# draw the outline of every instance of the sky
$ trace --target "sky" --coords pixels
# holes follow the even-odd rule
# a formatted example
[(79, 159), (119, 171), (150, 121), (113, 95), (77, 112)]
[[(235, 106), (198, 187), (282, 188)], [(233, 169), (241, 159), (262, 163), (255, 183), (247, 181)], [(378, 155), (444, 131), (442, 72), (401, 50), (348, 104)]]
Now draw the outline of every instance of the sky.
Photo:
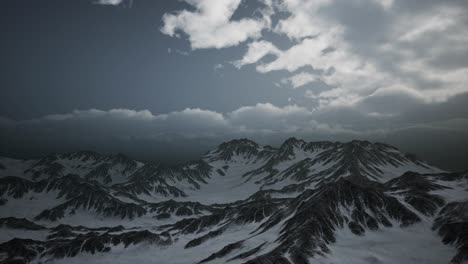
[(402, 0), (163, 0), (80, 0), (74, 1), (52, 0), (4, 0), (0, 9), (0, 88), (0, 155), (16, 157), (35, 157), (54, 152), (63, 152), (87, 149), (105, 153), (123, 153), (135, 158), (147, 160), (176, 161), (196, 158), (223, 141), (246, 137), (264, 144), (278, 145), (291, 135), (309, 141), (346, 141), (357, 139), (389, 143), (450, 171), (468, 169), (468, 17), (468, 1)]

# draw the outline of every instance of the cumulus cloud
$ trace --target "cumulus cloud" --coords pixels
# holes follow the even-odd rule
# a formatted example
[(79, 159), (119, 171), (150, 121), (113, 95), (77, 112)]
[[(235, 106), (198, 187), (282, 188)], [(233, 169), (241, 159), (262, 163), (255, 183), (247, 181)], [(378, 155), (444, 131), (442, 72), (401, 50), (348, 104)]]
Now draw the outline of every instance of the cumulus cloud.
[[(255, 8), (258, 12), (241, 15), (237, 12), (244, 3), (240, 0), (185, 0), (192, 7), (167, 13), (162, 18), (161, 32), (172, 37), (187, 37), (193, 49), (224, 48), (238, 45), (243, 53), (239, 58), (233, 58), (232, 63), (238, 69), (250, 64), (260, 74), (280, 73), (274, 82), (290, 85), (293, 89), (306, 86), (302, 100), (294, 100), (301, 105), (279, 107), (267, 104), (243, 107), (218, 116), (218, 124), (233, 131), (264, 130), (280, 130), (286, 127), (312, 127), (318, 124), (309, 124), (305, 120), (316, 120), (343, 111), (356, 115), (349, 122), (368, 119), (379, 124), (380, 120), (397, 117), (422, 106), (434, 106), (450, 100), (468, 91), (468, 20), (467, 16), (468, 6), (462, 1), (355, 0), (258, 0), (263, 4)], [(271, 119), (291, 119), (286, 125), (280, 121), (274, 124)], [(186, 116), (194, 110), (190, 109), (187, 113), (177, 112), (173, 116)], [(215, 71), (224, 64), (215, 64)], [(254, 116), (258, 123), (247, 116)], [(341, 125), (349, 125), (345, 119)], [(288, 39), (287, 45), (280, 40)]]
[[(378, 93), (381, 99), (385, 91), (399, 89), (401, 102), (411, 103), (413, 97), (428, 103), (436, 103), (445, 101), (452, 97), (467, 91), (468, 61), (468, 20), (466, 16), (468, 6), (461, 1), (353, 0), (349, 1), (337, 0), (293, 0), (265, 1), (268, 10), (260, 17), (245, 17), (239, 20), (231, 20), (232, 15), (239, 7), (240, 1), (216, 1), (215, 5), (207, 0), (188, 2), (195, 7), (194, 11), (183, 10), (163, 17), (164, 25), (161, 32), (176, 37), (178, 31), (186, 33), (193, 48), (220, 48), (239, 45), (250, 38), (255, 40), (247, 44), (245, 54), (240, 58), (232, 62), (235, 67), (240, 68), (253, 63), (257, 72), (266, 73), (286, 71), (290, 72), (290, 77), (282, 78), (294, 88), (300, 87), (318, 79), (328, 86), (329, 91), (306, 92), (305, 97), (313, 101), (312, 105), (320, 107), (357, 106), (361, 102), (373, 101)], [(288, 48), (282, 48), (265, 33), (286, 37), (292, 42)], [(315, 76), (297, 71), (304, 67), (311, 67)], [(261, 59), (269, 55), (274, 58), (266, 62)], [(388, 94), (388, 100), (391, 101), (395, 94)], [(407, 101), (401, 97), (408, 95)]]
[(298, 88), (303, 86), (316, 80), (318, 78), (314, 75), (306, 72), (302, 72), (285, 79), (283, 79), (283, 82), (289, 82), (292, 86), (294, 88)]
[[(399, 0), (354, 0), (350, 1), (336, 0), (292, 0), (264, 1), (266, 7), (262, 17), (245, 17), (239, 20), (232, 20), (231, 17), (241, 4), (241, 0), (219, 1), (200, 0), (187, 2), (196, 8), (192, 11), (184, 10), (164, 15), (162, 32), (171, 36), (176, 36), (178, 31), (186, 33), (193, 48), (220, 48), (238, 45), (250, 38), (258, 39), (248, 44), (245, 54), (233, 63), (238, 69), (245, 65), (256, 64), (256, 69), (260, 74), (285, 70), (291, 72), (291, 76), (287, 79), (294, 88), (303, 85), (303, 81), (311, 82), (311, 77), (300, 73), (295, 73), (299, 68), (307, 66), (319, 71), (320, 79), (332, 89), (350, 97), (362, 99), (373, 94), (376, 89), (396, 87), (407, 90), (408, 94), (418, 93), (430, 102), (444, 101), (453, 96), (467, 91), (468, 61), (467, 53), (468, 41), (468, 20), (466, 16), (467, 6), (459, 1), (423, 1), (419, 2)], [(264, 32), (285, 36), (292, 41), (292, 46), (281, 50), (272, 40), (266, 40)], [(340, 103), (329, 98), (319, 105)], [(275, 59), (266, 63), (261, 59), (271, 54)], [(276, 17), (276, 21), (272, 22), (271, 17)], [(315, 100), (323, 99), (319, 96)]]
[(269, 103), (260, 103), (254, 106), (250, 106), (242, 107), (228, 114), (228, 118), (231, 123), (243, 130), (252, 131), (258, 130), (262, 131), (279, 132), (293, 132), (299, 129), (313, 129), (317, 124), (312, 117), (312, 113), (308, 110), (306, 108), (295, 105), (290, 105), (283, 107), (275, 106)]
[(285, 0), (280, 2), (280, 10), (290, 13), (290, 16), (279, 21), (274, 29), (276, 33), (284, 34), (293, 39), (302, 39), (300, 38), (315, 36), (324, 33), (324, 29), (330, 25), (315, 15), (320, 8), (329, 4), (333, 1), (329, 0), (303, 1), (293, 0)]
[(178, 32), (184, 32), (188, 36), (192, 49), (214, 48), (218, 49), (237, 45), (245, 41), (250, 38), (257, 38), (261, 36), (261, 32), (264, 28), (269, 26), (269, 19), (266, 12), (265, 17), (259, 18), (245, 18), (238, 20), (232, 20), (231, 18), (241, 3), (241, 0), (228, 0), (224, 1), (212, 0), (187, 0), (186, 2), (194, 7), (194, 11), (183, 10), (170, 14), (163, 15), (163, 25), (161, 32), (170, 36), (179, 36)]
[(242, 59), (232, 62), (235, 67), (240, 68), (245, 65), (256, 63), (264, 57), (269, 54), (277, 55), (277, 56), (281, 55), (281, 51), (275, 46), (271, 43), (267, 41), (256, 41), (251, 43), (250, 44), (249, 42), (247, 51), (244, 55)]

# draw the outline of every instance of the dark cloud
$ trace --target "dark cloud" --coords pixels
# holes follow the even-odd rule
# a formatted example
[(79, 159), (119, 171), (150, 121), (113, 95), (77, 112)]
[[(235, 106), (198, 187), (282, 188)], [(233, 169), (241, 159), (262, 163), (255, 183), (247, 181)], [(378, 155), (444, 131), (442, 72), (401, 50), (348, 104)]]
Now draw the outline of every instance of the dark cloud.
[[(36, 119), (18, 121), (0, 118), (0, 148), (3, 155), (12, 155), (28, 157), (43, 155), (47, 153), (89, 149), (101, 152), (122, 152), (141, 159), (172, 161), (197, 158), (205, 152), (221, 142), (235, 138), (248, 137), (265, 144), (279, 144), (288, 137), (294, 136), (313, 141), (323, 140), (344, 141), (355, 139), (363, 139), (390, 143), (423, 157), (440, 166), (459, 170), (465, 165), (465, 156), (461, 154), (462, 146), (468, 147), (465, 137), (468, 133), (468, 113), (465, 106), (468, 101), (468, 93), (463, 96), (437, 105), (421, 104), (393, 116), (382, 116), (370, 115), (358, 108), (336, 108), (313, 112), (302, 107), (292, 106), (280, 108), (270, 104), (259, 104), (255, 106), (243, 107), (225, 114), (197, 109), (188, 109), (178, 112), (155, 115), (148, 111), (138, 111), (119, 109), (104, 111), (97, 110), (75, 111), (67, 114), (46, 116)], [(425, 114), (430, 114), (430, 118), (422, 118)], [(450, 158), (450, 162), (444, 163), (447, 159), (447, 154)], [(455, 141), (460, 144), (455, 148)], [(427, 151), (430, 145), (432, 151)]]

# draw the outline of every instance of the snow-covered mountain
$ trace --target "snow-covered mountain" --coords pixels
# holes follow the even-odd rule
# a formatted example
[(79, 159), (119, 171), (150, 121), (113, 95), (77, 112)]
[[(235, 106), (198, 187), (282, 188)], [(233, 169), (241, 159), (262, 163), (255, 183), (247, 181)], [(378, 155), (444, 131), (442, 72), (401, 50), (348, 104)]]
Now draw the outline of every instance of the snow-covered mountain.
[(246, 263), (250, 264), (357, 263), (468, 263), (468, 172), (451, 173), (443, 171), (389, 145), (364, 141), (338, 142), (307, 142), (292, 137), (278, 147), (262, 146), (248, 139), (233, 140), (223, 143), (198, 160), (175, 165), (136, 161), (120, 154), (108, 156), (88, 151), (51, 155), (38, 160), (18, 160), (0, 157), (0, 263), (181, 263)]

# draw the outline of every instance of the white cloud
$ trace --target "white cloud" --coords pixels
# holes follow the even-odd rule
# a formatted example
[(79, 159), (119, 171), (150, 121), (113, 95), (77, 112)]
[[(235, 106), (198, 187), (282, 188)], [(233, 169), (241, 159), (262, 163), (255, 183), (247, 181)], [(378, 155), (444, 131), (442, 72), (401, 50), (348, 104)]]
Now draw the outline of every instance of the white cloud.
[[(383, 73), (378, 71), (376, 66), (351, 53), (347, 45), (340, 40), (337, 32), (329, 32), (320, 36), (313, 38), (305, 38), (295, 45), (288, 49), (277, 53), (277, 57), (270, 62), (257, 65), (257, 71), (264, 73), (275, 71), (286, 70), (290, 72), (294, 72), (304, 66), (310, 66), (317, 71), (323, 72), (317, 76), (306, 73), (297, 73), (287, 79), (295, 88), (299, 87), (318, 79), (330, 86), (330, 90), (339, 88), (340, 96), (332, 97), (328, 96), (325, 100), (320, 100), (320, 105), (324, 106), (328, 103), (337, 105), (345, 102), (349, 104), (357, 99), (356, 97), (368, 95), (379, 85), (385, 85), (389, 78)], [(337, 47), (331, 52), (323, 52), (330, 47)]]
[(275, 32), (282, 34), (286, 34), (290, 39), (297, 39), (319, 35), (324, 32), (324, 30), (332, 30), (329, 28), (327, 29), (327, 25), (316, 15), (318, 9), (331, 3), (331, 0), (307, 0), (303, 1), (299, 0), (285, 0), (281, 2), (280, 7), (285, 11), (290, 13), (290, 16), (279, 21), (275, 28)]
[[(274, 29), (275, 33), (285, 35), (296, 43), (286, 50), (279, 50), (272, 42), (258, 41), (251, 44), (242, 59), (235, 62), (237, 68), (247, 64), (256, 64), (256, 70), (261, 73), (265, 73), (284, 70), (291, 72), (292, 76), (283, 79), (283, 83), (290, 82), (295, 89), (315, 80), (319, 79), (330, 87), (329, 91), (315, 93), (307, 92), (305, 96), (316, 101), (319, 107), (353, 105), (372, 95), (376, 90), (381, 91), (398, 87), (409, 96), (416, 94), (426, 102), (440, 102), (468, 90), (467, 84), (468, 62), (464, 68), (446, 70), (434, 68), (430, 63), (433, 55), (442, 58), (447, 52), (448, 43), (458, 53), (466, 53), (468, 45), (468, 32), (465, 27), (461, 26), (466, 18), (464, 11), (458, 7), (441, 7), (415, 13), (402, 14), (390, 13), (395, 4), (393, 0), (371, 0), (381, 5), (387, 16), (395, 16), (388, 26), (389, 30), (386, 37), (367, 44), (370, 49), (363, 52), (356, 52), (356, 48), (360, 49), (363, 44), (350, 42), (348, 35), (352, 30), (359, 34), (373, 34), (381, 32), (359, 32), (360, 28), (351, 28), (353, 24), (343, 24), (339, 18), (329, 16), (336, 13), (344, 3), (334, 0), (309, 1), (305, 0), (285, 0), (280, 2), (279, 9), (288, 12), (289, 16), (279, 21)], [(309, 66), (319, 72), (315, 78), (309, 74), (294, 72), (305, 66)], [(357, 9), (365, 5), (365, 1), (350, 1), (349, 5)], [(268, 53), (277, 57), (266, 63), (259, 62)], [(436, 37), (442, 33), (446, 38)], [(427, 85), (438, 85), (439, 87), (427, 87)]]
[(245, 54), (242, 59), (233, 62), (234, 66), (238, 68), (240, 68), (245, 65), (256, 63), (264, 57), (269, 54), (277, 55), (277, 56), (281, 55), (281, 51), (275, 46), (270, 42), (266, 41), (254, 41), (256, 42), (249, 43), (247, 52)]
[(269, 103), (260, 103), (254, 106), (245, 106), (233, 111), (227, 115), (228, 119), (233, 126), (249, 131), (269, 131), (278, 133), (279, 132), (292, 132), (301, 129), (305, 129), (314, 127), (318, 124), (313, 120), (311, 112), (305, 108), (295, 105), (289, 105), (282, 107), (275, 106)]
[(35, 131), (38, 135), (52, 133), (66, 138), (69, 132), (71, 137), (76, 136), (93, 138), (106, 137), (123, 138), (142, 137), (149, 138), (164, 135), (177, 135), (190, 138), (211, 136), (216, 135), (220, 136), (233, 135), (241, 133), (287, 133), (299, 131), (314, 131), (320, 125), (322, 130), (326, 125), (315, 122), (312, 111), (296, 105), (288, 105), (281, 107), (268, 103), (260, 103), (253, 106), (244, 106), (225, 114), (197, 108), (188, 108), (180, 111), (158, 114), (154, 114), (147, 110), (138, 111), (127, 109), (113, 109), (105, 111), (96, 109), (82, 110), (76, 110), (69, 113), (48, 115), (34, 119), (17, 121), (0, 118), (0, 126), (21, 132), (19, 134), (30, 133), (27, 131)]
[[(429, 105), (417, 91), (409, 95), (404, 87), (394, 87), (378, 91), (363, 99), (354, 98), (339, 88), (313, 94), (314, 98), (320, 101), (334, 99), (332, 103), (325, 107), (312, 110), (295, 104), (277, 106), (270, 103), (261, 103), (251, 106), (244, 106), (230, 112), (224, 113), (196, 108), (192, 108), (166, 113), (154, 114), (147, 110), (138, 111), (127, 109), (97, 110), (99, 109), (77, 110), (69, 113), (49, 115), (29, 120), (12, 120), (0, 117), (0, 134), (5, 149), (16, 149), (20, 151), (25, 145), (29, 150), (52, 151), (66, 151), (91, 148), (100, 151), (121, 151), (125, 149), (135, 153), (141, 153), (143, 147), (150, 159), (157, 152), (168, 153), (168, 149), (158, 149), (158, 144), (175, 143), (179, 145), (178, 156), (181, 150), (189, 151), (191, 145), (207, 141), (218, 142), (232, 138), (247, 137), (262, 141), (280, 139), (293, 136), (314, 140), (346, 140), (360, 138), (378, 137), (409, 126), (414, 126), (417, 122), (407, 122), (407, 118), (411, 120), (419, 120), (418, 116), (428, 114)], [(439, 110), (435, 109), (430, 116), (425, 117), (426, 122), (418, 125), (423, 126), (429, 122), (445, 122), (446, 113), (441, 111), (451, 104), (439, 103)], [(464, 100), (452, 109), (458, 118), (464, 118)], [(459, 129), (456, 125), (447, 123), (448, 129)], [(408, 104), (417, 107), (416, 109), (408, 108)], [(383, 99), (391, 97), (391, 101)], [(399, 115), (403, 112), (409, 115)]]
[(286, 79), (285, 80), (285, 81), (290, 83), (291, 84), (293, 88), (298, 88), (303, 86), (316, 80), (317, 79), (315, 75), (305, 72), (301, 72), (299, 73), (294, 75)]
[(146, 120), (150, 120), (157, 119), (159, 116), (154, 116), (151, 112), (147, 110), (137, 111), (126, 109), (113, 109), (106, 111), (95, 109), (91, 109), (89, 110), (74, 110), (73, 112), (65, 114), (57, 114), (47, 115), (38, 119), (34, 119), (30, 120), (31, 122), (52, 121), (59, 121), (87, 119), (101, 118), (118, 119)]
[(439, 33), (444, 31), (451, 26), (453, 26), (457, 21), (456, 17), (462, 15), (458, 13), (460, 10), (450, 10), (442, 10), (437, 14), (424, 14), (411, 16), (407, 16), (401, 23), (402, 28), (397, 28), (399, 34), (398, 39), (399, 41), (410, 42), (414, 41), (422, 37), (426, 34), (431, 33)]
[[(348, 1), (330, 0), (264, 0), (265, 8), (261, 10), (260, 18), (247, 17), (234, 21), (230, 18), (241, 4), (240, 0), (219, 1), (215, 0), (186, 0), (195, 7), (194, 11), (183, 10), (172, 14), (164, 14), (162, 32), (171, 36), (177, 36), (178, 31), (186, 33), (193, 48), (219, 48), (238, 45), (249, 39), (255, 39), (247, 45), (247, 50), (241, 58), (232, 62), (235, 67), (239, 68), (253, 63), (257, 72), (266, 73), (286, 70), (290, 73), (289, 77), (283, 77), (283, 83), (289, 82), (294, 89), (318, 79), (329, 87), (327, 91), (306, 92), (305, 97), (313, 101), (318, 108), (356, 105), (375, 93), (394, 89), (405, 90), (405, 94), (410, 97), (415, 95), (426, 103), (440, 102), (467, 91), (468, 62), (468, 30), (466, 26), (466, 8), (454, 2), (423, 1), (415, 5), (403, 0), (352, 0)], [(275, 34), (289, 38), (292, 44), (289, 48), (280, 49), (272, 39), (261, 39), (268, 30), (270, 34)], [(303, 67), (312, 67), (314, 75), (297, 71)], [(279, 12), (282, 14), (277, 23), (272, 25), (270, 18)], [(270, 54), (274, 58), (265, 62), (261, 59)], [(279, 87), (279, 80), (273, 83)]]
[(99, 0), (95, 3), (99, 4), (106, 5), (117, 5), (121, 4), (124, 0)]
[[(443, 102), (461, 93), (468, 91), (468, 52), (468, 32), (465, 6), (455, 2), (422, 1), (418, 4), (402, 0), (291, 0), (263, 1), (267, 7), (261, 10), (261, 17), (247, 17), (234, 21), (230, 18), (240, 5), (240, 0), (219, 1), (213, 0), (186, 0), (195, 7), (194, 11), (183, 10), (163, 17), (164, 25), (161, 32), (176, 37), (178, 32), (186, 32), (193, 48), (219, 48), (238, 45), (253, 38), (242, 57), (232, 62), (237, 68), (253, 64), (258, 73), (289, 72), (289, 76), (273, 82), (275, 86), (289, 82), (294, 89), (319, 79), (322, 87), (314, 91), (306, 90), (304, 96), (311, 103), (300, 102), (312, 109), (321, 111), (328, 108), (355, 107), (370, 114), (382, 116), (395, 114), (389, 107), (381, 107), (372, 103), (381, 100), (398, 100), (401, 109), (406, 109), (410, 104), (420, 102), (427, 104)], [(289, 38), (291, 45), (287, 48), (278, 48), (277, 38), (270, 38), (271, 34)], [(272, 24), (270, 18), (282, 12), (276, 24)], [(304, 72), (304, 67), (313, 69), (308, 73)], [(261, 60), (267, 56), (271, 56), (268, 61)]]
[(261, 30), (269, 26), (269, 18), (265, 17), (256, 19), (250, 18), (245, 18), (233, 21), (231, 17), (237, 9), (242, 0), (226, 0), (222, 1), (216, 0), (187, 0), (186, 2), (193, 6), (197, 10), (193, 11), (183, 10), (173, 14), (164, 14), (163, 19), (163, 25), (161, 32), (170, 36), (179, 36), (177, 32), (182, 31), (188, 35), (192, 49), (214, 48), (218, 49), (237, 45), (245, 41), (250, 38), (257, 38), (261, 36)]

